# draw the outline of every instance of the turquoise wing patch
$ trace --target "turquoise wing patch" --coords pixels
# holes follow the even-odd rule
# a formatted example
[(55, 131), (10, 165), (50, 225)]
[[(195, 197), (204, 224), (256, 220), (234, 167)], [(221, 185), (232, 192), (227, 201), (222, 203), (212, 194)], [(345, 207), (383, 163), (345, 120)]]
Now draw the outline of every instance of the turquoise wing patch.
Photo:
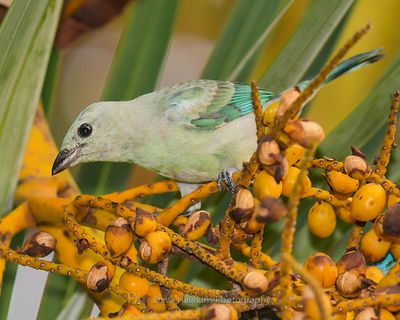
[[(207, 130), (215, 129), (227, 123), (253, 112), (252, 98), (251, 93), (251, 87), (246, 84), (240, 84), (234, 83), (234, 92), (227, 104), (221, 105), (217, 108), (215, 102), (218, 101), (218, 91), (208, 110), (199, 114), (199, 117), (191, 120), (190, 123), (195, 127), (201, 129), (209, 129)], [(276, 95), (271, 92), (259, 89), (260, 98), (262, 105), (273, 99)], [(210, 109), (214, 109), (213, 112), (209, 112)]]

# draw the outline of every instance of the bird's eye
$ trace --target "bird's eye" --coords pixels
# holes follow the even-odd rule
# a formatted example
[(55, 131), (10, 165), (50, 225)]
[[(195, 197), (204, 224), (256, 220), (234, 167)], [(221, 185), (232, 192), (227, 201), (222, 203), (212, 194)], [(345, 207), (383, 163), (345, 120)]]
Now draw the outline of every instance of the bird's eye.
[(86, 138), (90, 136), (92, 132), (93, 129), (91, 125), (87, 123), (84, 123), (79, 127), (77, 131), (79, 136), (82, 138)]

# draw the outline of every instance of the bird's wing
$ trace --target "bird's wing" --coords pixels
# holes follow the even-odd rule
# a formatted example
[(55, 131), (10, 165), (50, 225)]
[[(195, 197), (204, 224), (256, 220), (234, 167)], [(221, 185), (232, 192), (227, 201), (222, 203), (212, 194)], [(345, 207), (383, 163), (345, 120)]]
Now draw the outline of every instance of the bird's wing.
[[(177, 122), (193, 128), (211, 130), (220, 127), (229, 122), (253, 112), (251, 93), (251, 87), (246, 84), (240, 84), (227, 81), (197, 80), (176, 85), (170, 88), (168, 96), (168, 109), (166, 112), (167, 118), (171, 121)], [(260, 95), (261, 103), (264, 104), (276, 96), (273, 93), (260, 89)]]

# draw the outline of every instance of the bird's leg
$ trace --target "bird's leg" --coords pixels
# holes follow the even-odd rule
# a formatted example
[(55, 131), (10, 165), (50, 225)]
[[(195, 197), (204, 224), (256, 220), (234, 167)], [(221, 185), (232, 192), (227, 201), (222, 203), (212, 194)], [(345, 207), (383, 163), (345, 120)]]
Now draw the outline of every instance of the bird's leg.
[(228, 168), (222, 170), (217, 179), (217, 184), (220, 191), (224, 190), (223, 189), (222, 184), (223, 182), (228, 190), (232, 193), (234, 193), (236, 189), (236, 185), (234, 181), (233, 176), (235, 173), (241, 171), (235, 168)]
[[(182, 197), (186, 196), (186, 195), (191, 193), (197, 189), (198, 189), (199, 185), (200, 184), (192, 184), (188, 183), (176, 182), (177, 185), (180, 191)], [(184, 214), (189, 214), (189, 215), (198, 210), (200, 210), (201, 206), (201, 202), (198, 202), (188, 208), (186, 210)]]

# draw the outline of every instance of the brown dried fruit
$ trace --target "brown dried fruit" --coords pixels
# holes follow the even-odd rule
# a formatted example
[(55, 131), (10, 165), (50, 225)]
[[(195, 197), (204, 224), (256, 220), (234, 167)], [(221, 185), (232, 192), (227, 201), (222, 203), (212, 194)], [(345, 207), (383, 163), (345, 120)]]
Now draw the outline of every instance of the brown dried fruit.
[(262, 272), (255, 270), (247, 273), (243, 279), (243, 285), (249, 292), (254, 294), (259, 295), (267, 291), (268, 287), (269, 284), (267, 279)]
[(321, 126), (317, 122), (309, 120), (303, 119), (295, 120), (288, 123), (284, 129), (285, 133), (294, 141), (300, 145), (306, 148), (310, 148), (313, 143), (318, 143), (324, 140), (325, 136), (324, 132)]
[(207, 231), (211, 224), (211, 217), (210, 215), (207, 211), (201, 210), (200, 211), (194, 212), (190, 217), (185, 225), (183, 229), (183, 234), (187, 239), (191, 241), (196, 240), (200, 238), (205, 235)]
[(296, 88), (292, 89), (290, 89), (286, 91), (281, 95), (278, 108), (277, 109), (277, 117), (282, 117), (284, 114), (289, 108), (296, 100), (299, 96), (300, 95), (300, 91)]
[(278, 143), (270, 136), (265, 136), (259, 146), (258, 151), (258, 157), (260, 162), (265, 165), (272, 165), (276, 163), (277, 161), (276, 155), (279, 155), (280, 151), (280, 148)]
[(209, 306), (205, 312), (205, 319), (210, 320), (236, 320), (238, 319), (238, 315), (236, 310), (230, 305), (226, 304), (213, 304)]
[(363, 158), (359, 156), (353, 155), (351, 156), (347, 156), (345, 159), (344, 164), (344, 168), (347, 174), (351, 177), (355, 179), (364, 179), (370, 175), (371, 171), (371, 169), (364, 158)]
[(99, 292), (103, 291), (108, 288), (109, 285), (112, 279), (114, 273), (111, 269), (109, 264), (104, 262), (98, 262), (91, 268), (87, 275), (87, 277), (86, 284), (89, 289), (95, 292)]
[(337, 279), (336, 283), (336, 287), (338, 291), (343, 297), (348, 298), (354, 298), (360, 295), (362, 290), (369, 286), (368, 282), (363, 281), (366, 277), (358, 271), (360, 270), (354, 269), (350, 270), (340, 274)]
[(233, 197), (232, 208), (230, 212), (230, 216), (234, 221), (238, 223), (249, 219), (254, 209), (255, 203), (254, 198), (252, 194), (248, 189), (242, 188), (238, 188)]
[(264, 223), (270, 223), (278, 221), (283, 218), (287, 214), (287, 210), (286, 206), (281, 199), (277, 199), (272, 197), (267, 197), (260, 202), (255, 209), (255, 217), (257, 221)]
[(364, 256), (357, 248), (353, 247), (346, 250), (346, 251), (338, 261), (337, 263), (338, 273), (340, 274), (346, 271), (348, 271), (352, 269), (356, 269), (360, 271), (364, 270), (366, 267), (366, 260)]
[(44, 257), (53, 252), (56, 246), (57, 240), (50, 234), (46, 232), (36, 232), (30, 239), (26, 241), (22, 248), (18, 250), (18, 253), (25, 254), (32, 257), (39, 258)]
[(400, 203), (395, 203), (395, 204), (388, 208), (383, 216), (382, 223), (382, 229), (385, 240), (389, 240), (393, 242), (398, 243), (400, 242)]

